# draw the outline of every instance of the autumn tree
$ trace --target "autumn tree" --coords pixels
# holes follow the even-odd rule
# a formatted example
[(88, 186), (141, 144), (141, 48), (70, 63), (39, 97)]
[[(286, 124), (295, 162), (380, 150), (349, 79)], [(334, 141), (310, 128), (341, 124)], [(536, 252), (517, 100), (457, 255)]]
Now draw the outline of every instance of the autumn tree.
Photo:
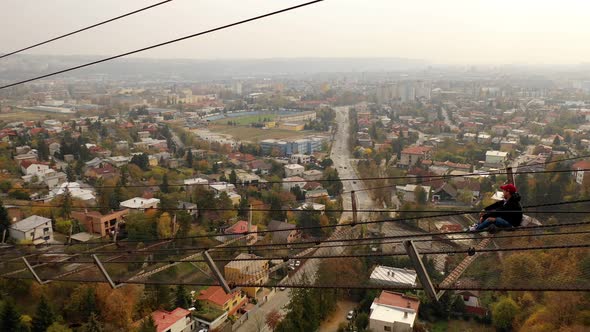
[(55, 322), (47, 328), (46, 332), (72, 332), (72, 330), (66, 326), (57, 322)]
[(98, 314), (98, 309), (97, 307), (95, 290), (92, 286), (84, 285), (80, 285), (74, 289), (69, 298), (68, 302), (65, 304), (64, 311), (65, 316), (69, 322), (82, 323), (88, 321), (93, 313)]
[(172, 220), (170, 215), (166, 212), (164, 212), (158, 219), (157, 225), (157, 229), (158, 237), (161, 238), (168, 238), (172, 236)]
[(282, 318), (282, 317), (281, 313), (276, 309), (274, 309), (268, 313), (265, 318), (266, 325), (268, 325), (271, 330), (274, 331), (280, 322)]
[[(107, 285), (99, 284), (96, 288), (96, 294), (97, 304), (102, 320), (111, 326), (110, 330), (127, 330), (132, 321), (132, 315), (137, 295), (134, 287), (127, 286), (125, 289), (111, 289)], [(91, 315), (91, 321), (93, 316)]]
[(517, 314), (519, 307), (516, 302), (509, 297), (504, 297), (498, 302), (493, 306), (492, 313), (492, 321), (494, 326), (499, 329), (503, 330), (507, 330), (511, 329), (513, 321)]
[(151, 317), (151, 313), (148, 317), (143, 320), (139, 329), (138, 332), (156, 332), (157, 330), (157, 328), (154, 321), (152, 315)]

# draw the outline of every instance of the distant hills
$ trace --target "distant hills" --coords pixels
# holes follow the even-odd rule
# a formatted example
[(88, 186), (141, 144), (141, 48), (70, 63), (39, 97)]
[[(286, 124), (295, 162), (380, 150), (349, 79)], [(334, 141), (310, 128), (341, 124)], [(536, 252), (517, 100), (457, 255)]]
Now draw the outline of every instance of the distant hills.
[[(90, 79), (94, 78), (164, 80), (197, 80), (222, 79), (253, 76), (304, 75), (327, 73), (401, 71), (425, 68), (429, 64), (422, 60), (395, 58), (283, 58), (240, 60), (212, 60), (123, 58), (64, 74), (63, 77)], [(96, 56), (52, 56), (30, 55), (16, 55), (0, 60), (0, 80), (16, 80), (39, 75), (97, 60), (103, 58)]]

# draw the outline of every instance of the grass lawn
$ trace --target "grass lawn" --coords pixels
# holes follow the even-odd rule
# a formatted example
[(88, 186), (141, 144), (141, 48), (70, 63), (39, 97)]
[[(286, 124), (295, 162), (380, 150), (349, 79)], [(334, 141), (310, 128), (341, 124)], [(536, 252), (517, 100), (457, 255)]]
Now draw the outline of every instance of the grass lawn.
[(243, 141), (257, 142), (266, 139), (281, 139), (302, 138), (310, 135), (310, 132), (301, 131), (300, 132), (280, 129), (264, 129), (238, 126), (216, 125), (211, 125), (207, 128), (212, 132), (230, 135), (234, 137), (235, 139)]
[(64, 114), (44, 112), (37, 112), (21, 110), (16, 111), (7, 113), (0, 113), (0, 121), (8, 122), (23, 121), (33, 120), (36, 121), (50, 119), (54, 119), (64, 121), (74, 118), (77, 115), (73, 114)]
[(449, 321), (440, 321), (435, 323), (431, 325), (430, 331), (435, 332), (481, 332), (479, 331), (488, 332), (493, 332), (496, 330), (492, 327), (487, 325), (480, 324), (472, 320), (468, 321), (460, 320), (451, 320)]
[(253, 123), (257, 123), (261, 122), (265, 119), (272, 121), (276, 118), (276, 114), (266, 113), (268, 114), (250, 115), (243, 116), (237, 117), (228, 117), (212, 121), (212, 123), (217, 124), (227, 124), (228, 121), (236, 122), (239, 125), (249, 125)]

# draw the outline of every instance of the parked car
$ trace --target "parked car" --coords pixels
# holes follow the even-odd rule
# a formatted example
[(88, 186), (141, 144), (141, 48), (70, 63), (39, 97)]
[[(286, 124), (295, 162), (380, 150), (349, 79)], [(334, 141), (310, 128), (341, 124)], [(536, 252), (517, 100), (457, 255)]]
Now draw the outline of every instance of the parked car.
[(301, 262), (298, 260), (295, 261), (295, 266), (298, 267), (300, 266)]
[(286, 288), (282, 286), (278, 288), (280, 289), (278, 290), (282, 291), (286, 290)]

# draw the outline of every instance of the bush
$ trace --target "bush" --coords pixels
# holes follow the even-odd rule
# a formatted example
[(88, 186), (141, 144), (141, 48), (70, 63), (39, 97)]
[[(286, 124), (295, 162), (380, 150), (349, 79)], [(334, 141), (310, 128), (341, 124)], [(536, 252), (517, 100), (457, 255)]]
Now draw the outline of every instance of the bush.
[(72, 221), (70, 220), (66, 220), (60, 219), (62, 220), (57, 220), (55, 224), (55, 230), (60, 233), (65, 234), (69, 234), (70, 227), (72, 226)]
[(30, 198), (29, 194), (22, 190), (18, 189), (13, 191), (12, 190), (9, 194), (9, 197), (20, 200), (29, 200)]
[(338, 332), (343, 332), (347, 331), (348, 323), (344, 322), (341, 322), (338, 327)]

